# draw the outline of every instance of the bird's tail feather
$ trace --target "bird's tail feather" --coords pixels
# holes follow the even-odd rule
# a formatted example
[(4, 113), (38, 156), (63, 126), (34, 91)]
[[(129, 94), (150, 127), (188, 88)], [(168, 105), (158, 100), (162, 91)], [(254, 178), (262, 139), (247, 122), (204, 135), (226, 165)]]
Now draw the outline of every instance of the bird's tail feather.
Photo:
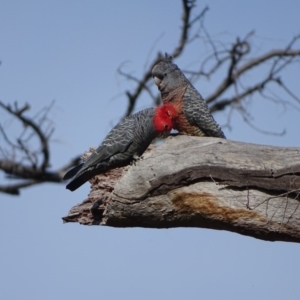
[(67, 184), (66, 188), (70, 190), (70, 191), (74, 191), (75, 190), (81, 186), (91, 178), (94, 177), (92, 176), (94, 175), (89, 172), (83, 172), (78, 176), (76, 177)]
[(82, 163), (77, 166), (71, 169), (64, 175), (63, 180), (66, 180), (71, 178), (75, 176), (81, 168), (83, 165), (83, 163)]

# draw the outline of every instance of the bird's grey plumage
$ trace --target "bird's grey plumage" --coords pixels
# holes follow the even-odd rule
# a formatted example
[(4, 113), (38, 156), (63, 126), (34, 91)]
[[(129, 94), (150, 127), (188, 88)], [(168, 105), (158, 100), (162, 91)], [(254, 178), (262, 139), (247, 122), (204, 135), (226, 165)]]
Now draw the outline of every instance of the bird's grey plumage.
[(79, 187), (92, 177), (98, 174), (106, 171), (110, 169), (127, 165), (134, 159), (134, 157), (142, 155), (153, 139), (157, 136), (153, 122), (153, 118), (155, 114), (155, 108), (149, 108), (127, 117), (124, 119), (112, 129), (102, 143), (87, 159), (84, 163), (72, 169), (65, 174), (64, 179), (72, 178), (75, 175), (71, 182), (67, 185), (67, 189), (73, 191)]
[(178, 119), (174, 127), (180, 132), (190, 135), (226, 138), (220, 127), (214, 119), (206, 102), (202, 97), (200, 93), (196, 90), (177, 65), (172, 62), (172, 58), (166, 54), (166, 58), (154, 66), (152, 70), (152, 73), (154, 80), (158, 87), (161, 93), (163, 104), (172, 103), (177, 108), (178, 114)]
[(183, 109), (184, 113), (188, 120), (191, 124), (195, 124), (204, 134), (204, 136), (215, 137), (226, 138), (222, 130), (213, 117), (208, 106), (206, 102), (202, 97), (200, 93), (190, 84), (189, 84), (183, 97)]

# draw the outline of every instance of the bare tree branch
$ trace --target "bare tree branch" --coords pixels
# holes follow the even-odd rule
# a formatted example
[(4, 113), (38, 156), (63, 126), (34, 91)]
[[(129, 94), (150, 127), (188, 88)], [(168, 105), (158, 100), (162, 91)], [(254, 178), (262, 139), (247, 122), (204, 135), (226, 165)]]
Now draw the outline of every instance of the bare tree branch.
[(28, 180), (28, 181), (23, 183), (17, 184), (12, 184), (4, 186), (0, 186), (0, 192), (12, 195), (16, 195), (16, 196), (20, 195), (20, 190), (27, 187), (32, 187), (30, 186), (34, 185), (38, 183), (42, 183), (40, 181)]
[[(127, 91), (125, 93), (128, 99), (128, 106), (124, 117), (130, 115), (133, 111), (135, 107), (137, 100), (144, 89), (150, 94), (152, 99), (160, 99), (157, 97), (153, 97), (148, 86), (149, 82), (152, 86), (152, 75), (151, 71), (155, 64), (157, 64), (163, 57), (162, 53), (159, 52), (156, 57), (153, 61), (149, 66), (148, 70), (145, 72), (140, 80), (127, 73), (122, 71), (120, 67), (118, 71), (119, 74), (130, 80), (136, 81), (137, 85), (133, 92)], [(205, 15), (208, 10), (208, 7), (206, 7), (191, 21), (191, 13), (195, 5), (196, 0), (182, 0), (183, 6), (182, 27), (178, 45), (175, 48), (170, 55), (175, 58), (181, 55), (188, 42), (189, 32), (190, 28), (196, 22), (201, 20)]]
[[(249, 61), (242, 66), (236, 69), (237, 61), (233, 58), (235, 57), (234, 53), (233, 56), (232, 61), (230, 66), (229, 71), (227, 76), (211, 95), (206, 98), (206, 101), (209, 103), (213, 102), (219, 97), (237, 80), (247, 71), (251, 69), (260, 65), (261, 64), (274, 58), (278, 58), (289, 57), (294, 58), (300, 55), (300, 50), (288, 50), (285, 49), (281, 50), (273, 50), (258, 57)], [(269, 81), (274, 80), (274, 76), (282, 70), (287, 64), (291, 63), (291, 61), (287, 62), (283, 65), (276, 69), (275, 67), (279, 60), (275, 60), (266, 79), (259, 84), (264, 85)], [(248, 51), (241, 54), (242, 56), (247, 54), (250, 51)], [(232, 47), (234, 48), (237, 46), (235, 45)], [(242, 59), (240, 55), (239, 60)], [(249, 48), (251, 46), (248, 44)]]
[(196, 0), (183, 0), (183, 13), (182, 20), (183, 24), (182, 26), (181, 33), (178, 46), (173, 50), (172, 54), (171, 54), (173, 58), (175, 58), (181, 55), (184, 49), (189, 41), (189, 37), (190, 29), (195, 23), (201, 21), (204, 17), (209, 8), (206, 6), (192, 21), (191, 18), (191, 13), (193, 9), (195, 6)]
[[(50, 153), (49, 144), (51, 135), (54, 129), (53, 127), (49, 126), (44, 129), (48, 114), (53, 105), (53, 103), (48, 107), (45, 108), (33, 118), (24, 115), (30, 110), (30, 106), (26, 104), (19, 108), (16, 102), (13, 107), (6, 105), (0, 100), (0, 108), (13, 116), (16, 120), (20, 121), (24, 129), (16, 140), (16, 142), (10, 140), (3, 125), (0, 124), (0, 133), (3, 137), (4, 142), (6, 142), (6, 147), (1, 144), (0, 151), (0, 169), (6, 174), (9, 179), (21, 180), (21, 182), (15, 184), (1, 185), (0, 188), (0, 192), (7, 193), (13, 195), (19, 195), (20, 189), (44, 182), (52, 182), (61, 183), (65, 172), (71, 167), (77, 165), (80, 159), (78, 156), (65, 166), (55, 171), (49, 171), (48, 168), (50, 164)], [(40, 145), (39, 149), (36, 150), (29, 145), (29, 140), (37, 138)], [(39, 116), (41, 116), (38, 121), (33, 120)]]
[[(22, 108), (18, 109), (17, 102), (15, 102), (15, 109), (12, 109), (10, 105), (4, 105), (0, 100), (0, 106), (5, 110), (14, 116), (18, 119), (23, 122), (23, 126), (25, 127), (29, 126), (38, 137), (39, 137), (41, 145), (41, 151), (43, 154), (43, 161), (40, 167), (43, 171), (49, 164), (49, 155), (48, 140), (44, 134), (40, 129), (39, 126), (30, 119), (23, 116), (24, 112), (30, 109), (30, 106), (26, 103)], [(23, 145), (21, 140), (19, 138), (19, 143), (22, 149), (28, 154), (29, 150), (24, 148), (26, 147)]]
[[(253, 30), (246, 34), (244, 38), (237, 38), (229, 47), (220, 41), (215, 41), (211, 36), (205, 27), (203, 21), (209, 7), (206, 7), (198, 14), (193, 19), (191, 16), (194, 11), (196, 1), (187, 1), (183, 0), (183, 10), (181, 31), (178, 44), (171, 54), (174, 58), (179, 57), (187, 46), (191, 47), (191, 43), (197, 38), (201, 38), (204, 43), (208, 43), (212, 51), (198, 64), (194, 64), (191, 69), (184, 70), (185, 74), (190, 75), (190, 80), (194, 82), (204, 77), (209, 80), (215, 75), (222, 72), (223, 78), (216, 86), (211, 94), (204, 98), (210, 106), (212, 112), (223, 111), (227, 108), (231, 108), (228, 117), (231, 115), (232, 109), (237, 109), (243, 116), (247, 124), (256, 130), (264, 133), (269, 132), (263, 129), (257, 128), (246, 118), (247, 110), (241, 109), (239, 104), (248, 99), (253, 99), (256, 94), (266, 99), (270, 99), (269, 95), (272, 91), (271, 84), (275, 84), (283, 90), (291, 100), (294, 100), (299, 106), (300, 100), (287, 85), (282, 77), (282, 72), (287, 69), (290, 65), (297, 63), (300, 57), (300, 49), (295, 48), (296, 43), (300, 40), (300, 35), (295, 36), (286, 46), (281, 49), (273, 49), (259, 55), (251, 57), (252, 51), (252, 44), (250, 39), (256, 38)], [(149, 66), (142, 77), (138, 78), (119, 69), (119, 73), (129, 80), (134, 81), (137, 85), (133, 92), (126, 91), (127, 98), (129, 99), (129, 104), (125, 116), (131, 114), (142, 92), (145, 91), (149, 94), (155, 105), (160, 104), (160, 95), (153, 91), (153, 85), (151, 77), (151, 71), (154, 65), (163, 58), (159, 52), (157, 56)], [(261, 78), (255, 78), (252, 83), (243, 84), (244, 78), (248, 78), (250, 73), (261, 69), (265, 70), (261, 74)], [(282, 100), (277, 99), (276, 104), (295, 107), (292, 101)], [(195, 35), (191, 36), (196, 24), (199, 24), (203, 36), (199, 35), (200, 30), (197, 31)], [(299, 110), (300, 106), (295, 108)]]
[[(213, 112), (223, 110), (234, 103), (238, 103), (250, 95), (259, 92), (264, 98), (264, 96), (261, 92), (269, 83), (274, 82), (281, 86), (291, 97), (291, 92), (288, 92), (289, 90), (278, 77), (278, 74), (286, 67), (293, 62), (296, 58), (300, 56), (300, 49), (296, 50), (290, 50), (291, 46), (300, 38), (298, 37), (293, 38), (291, 43), (285, 49), (279, 50), (272, 50), (248, 61), (240, 66), (238, 66), (233, 59), (228, 74), (223, 80), (212, 94), (206, 98), (206, 101), (211, 104), (211, 109)], [(230, 99), (220, 99), (223, 94), (231, 87), (231, 85), (241, 80), (242, 76), (247, 72), (263, 64), (266, 66), (268, 62), (274, 60), (269, 70), (264, 79), (262, 79), (256, 84), (251, 87), (243, 88), (243, 92), (237, 93)], [(240, 61), (243, 55), (248, 54), (250, 50), (244, 52), (240, 52), (241, 56), (239, 58)], [(248, 45), (248, 49), (250, 49), (250, 45), (245, 39), (243, 43)], [(291, 98), (298, 100), (295, 96)], [(282, 61), (287, 57), (288, 60)], [(280, 61), (284, 62), (280, 64)]]

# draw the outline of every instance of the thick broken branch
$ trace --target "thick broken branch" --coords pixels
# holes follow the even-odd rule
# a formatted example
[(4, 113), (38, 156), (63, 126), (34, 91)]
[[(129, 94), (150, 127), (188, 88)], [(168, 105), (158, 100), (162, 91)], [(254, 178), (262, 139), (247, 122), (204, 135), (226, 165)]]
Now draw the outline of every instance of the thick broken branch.
[(143, 160), (139, 161), (136, 165), (122, 169), (115, 169), (106, 174), (97, 176), (92, 179), (92, 190), (87, 200), (80, 204), (73, 207), (67, 216), (63, 218), (65, 222), (77, 222), (87, 225), (104, 225), (118, 227), (142, 227), (159, 228), (182, 227), (197, 227), (231, 231), (269, 241), (287, 241), (300, 242), (300, 148), (285, 148), (248, 144), (221, 139), (178, 136), (167, 139), (165, 143), (146, 153)]

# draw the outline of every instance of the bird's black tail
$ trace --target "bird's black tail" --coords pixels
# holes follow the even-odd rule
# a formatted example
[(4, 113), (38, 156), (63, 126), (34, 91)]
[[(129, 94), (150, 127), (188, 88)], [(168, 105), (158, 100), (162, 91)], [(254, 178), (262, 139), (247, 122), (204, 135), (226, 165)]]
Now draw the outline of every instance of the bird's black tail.
[(82, 167), (83, 165), (83, 163), (82, 163), (77, 166), (71, 169), (64, 175), (63, 180), (71, 179), (71, 178), (75, 176)]
[(67, 184), (66, 188), (70, 190), (71, 191), (73, 191), (80, 187), (82, 185), (92, 177), (93, 177), (91, 172), (87, 172), (87, 169), (80, 171), (83, 165), (83, 163), (82, 163), (77, 166), (71, 169), (64, 175), (63, 180), (72, 179), (70, 178), (75, 177)]
[[(100, 169), (92, 168), (88, 168), (80, 171), (75, 176), (67, 185), (66, 188), (72, 192), (76, 190), (89, 180), (96, 175), (100, 173), (99, 170)], [(73, 170), (73, 169), (69, 171), (70, 172), (74, 171)], [(64, 176), (66, 177), (66, 176), (68, 173)], [(75, 168), (77, 168), (76, 166)]]
[(70, 190), (70, 191), (74, 191), (75, 190), (81, 186), (91, 178), (94, 177), (92, 176), (94, 175), (89, 172), (83, 171), (83, 173), (82, 173), (77, 176), (67, 184), (66, 188)]

